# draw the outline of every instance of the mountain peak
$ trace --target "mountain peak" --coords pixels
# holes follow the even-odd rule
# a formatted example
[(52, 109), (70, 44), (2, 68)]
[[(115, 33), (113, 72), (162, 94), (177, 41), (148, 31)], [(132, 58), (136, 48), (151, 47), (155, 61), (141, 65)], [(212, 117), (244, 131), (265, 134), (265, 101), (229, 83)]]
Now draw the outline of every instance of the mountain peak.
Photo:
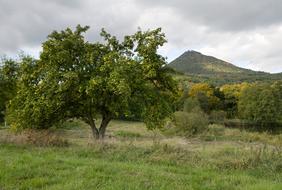
[(203, 54), (199, 52), (192, 50), (187, 50), (189, 51), (185, 51), (181, 56), (187, 56), (202, 57), (203, 55)]
[(190, 50), (185, 52), (180, 56), (167, 65), (167, 67), (170, 67), (179, 72), (186, 75), (181, 75), (183, 79), (187, 76), (190, 81), (202, 81), (209, 82), (215, 84), (221, 84), (243, 82), (265, 81), (274, 80), (282, 80), (282, 74), (276, 74), (276, 75), (268, 73), (262, 72), (258, 72), (238, 67), (232, 64), (225, 61), (212, 56), (205, 55), (199, 52), (192, 50)]
[(185, 52), (181, 55), (181, 56), (172, 61), (168, 66), (173, 68), (177, 71), (186, 73), (191, 74), (207, 74), (226, 73), (241, 73), (250, 72), (250, 70), (240, 68), (232, 64), (214, 57), (205, 55), (199, 52), (193, 50), (189, 50)]
[(194, 54), (203, 55), (203, 54), (197, 51), (193, 50), (188, 50), (182, 54)]

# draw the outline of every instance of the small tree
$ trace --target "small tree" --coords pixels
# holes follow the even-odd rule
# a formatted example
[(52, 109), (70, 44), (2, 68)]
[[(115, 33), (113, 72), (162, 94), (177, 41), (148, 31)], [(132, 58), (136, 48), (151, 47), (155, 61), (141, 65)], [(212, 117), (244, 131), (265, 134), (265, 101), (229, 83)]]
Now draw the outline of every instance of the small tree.
[(200, 110), (196, 109), (195, 111), (191, 112), (185, 112), (179, 111), (174, 113), (173, 122), (176, 127), (176, 132), (180, 134), (188, 137), (191, 136), (203, 133), (208, 127), (208, 118), (206, 114)]
[[(158, 47), (163, 45), (166, 41), (163, 34), (160, 29), (145, 32), (139, 31), (130, 36), (125, 36), (122, 42), (118, 41), (115, 37), (102, 30), (101, 35), (104, 39), (104, 43), (92, 43), (85, 41), (83, 33), (87, 31), (89, 27), (81, 27), (79, 24), (74, 32), (69, 28), (60, 32), (55, 31), (48, 36), (48, 40), (43, 43), (43, 50), (38, 61), (34, 64), (32, 63), (27, 66), (31, 68), (27, 72), (23, 72), (18, 81), (19, 88), (16, 96), (12, 101), (9, 107), (9, 113), (8, 117), (11, 125), (17, 128), (48, 128), (57, 122), (63, 121), (69, 118), (80, 118), (90, 125), (95, 138), (104, 138), (106, 129), (110, 121), (117, 116), (129, 114), (129, 106), (134, 105), (136, 109), (140, 110), (142, 117), (149, 128), (153, 128), (164, 125), (164, 119), (170, 115), (172, 111), (172, 105), (176, 88), (175, 82), (165, 69), (165, 59), (157, 53)], [(99, 114), (102, 118), (99, 128), (96, 123), (96, 119)]]

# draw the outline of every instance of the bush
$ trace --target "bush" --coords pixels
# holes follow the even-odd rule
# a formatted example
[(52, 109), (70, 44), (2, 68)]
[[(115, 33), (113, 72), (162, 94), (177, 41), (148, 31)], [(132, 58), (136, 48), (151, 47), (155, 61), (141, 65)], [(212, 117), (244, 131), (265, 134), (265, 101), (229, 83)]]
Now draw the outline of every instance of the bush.
[(185, 100), (183, 110), (185, 112), (189, 112), (197, 110), (199, 111), (201, 110), (199, 101), (197, 99), (193, 98), (189, 98)]
[(209, 119), (211, 123), (216, 123), (220, 124), (224, 123), (225, 118), (226, 120), (226, 114), (227, 116), (226, 112), (225, 112), (221, 110), (213, 110), (210, 114)]
[(203, 132), (208, 128), (208, 120), (207, 115), (200, 111), (194, 111), (194, 112), (187, 113), (189, 112), (175, 112), (173, 119), (173, 124), (175, 125), (177, 132), (182, 134), (186, 136), (191, 136), (202, 133)]
[(55, 147), (64, 147), (69, 146), (69, 141), (66, 139), (60, 136), (60, 134), (55, 131), (49, 130), (43, 130), (27, 129), (29, 130), (24, 130), (15, 132), (10, 130), (4, 130), (4, 133), (0, 135), (0, 144), (3, 143), (13, 144), (22, 145), (32, 145), (44, 147), (48, 146)]
[(26, 143), (31, 144), (39, 146), (56, 146), (61, 147), (68, 146), (69, 144), (67, 140), (62, 138), (57, 134), (49, 130), (34, 130), (31, 129), (23, 131), (23, 134), (22, 134), (24, 138), (23, 137), (24, 143)]

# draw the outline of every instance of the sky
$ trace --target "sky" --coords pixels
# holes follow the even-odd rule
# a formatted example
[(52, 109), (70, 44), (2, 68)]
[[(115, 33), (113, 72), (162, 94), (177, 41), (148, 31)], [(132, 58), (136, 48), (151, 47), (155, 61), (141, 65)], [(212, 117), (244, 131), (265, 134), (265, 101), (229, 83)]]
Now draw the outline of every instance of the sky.
[(167, 58), (168, 62), (176, 58), (188, 50), (193, 50), (222, 59), (244, 68), (275, 73), (282, 71), (282, 1), (278, 0), (101, 0), (0, 0), (0, 55), (14, 56), (22, 51), (37, 58), (42, 49), (41, 44), (53, 30), (62, 30), (68, 27), (74, 28), (78, 24), (91, 26), (86, 35), (86, 39), (92, 42), (101, 40), (99, 35), (101, 28), (105, 28), (110, 33), (120, 38), (125, 35), (133, 34), (139, 27), (143, 30), (153, 29), (161, 27), (168, 41), (158, 52)]

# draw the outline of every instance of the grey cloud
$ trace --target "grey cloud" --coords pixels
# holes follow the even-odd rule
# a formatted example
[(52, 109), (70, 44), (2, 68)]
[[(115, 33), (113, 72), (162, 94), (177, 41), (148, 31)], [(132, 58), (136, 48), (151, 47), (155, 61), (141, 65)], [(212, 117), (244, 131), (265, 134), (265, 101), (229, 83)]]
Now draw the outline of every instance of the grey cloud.
[(58, 4), (53, 1), (34, 1), (30, 0), (26, 1), (21, 1), (6, 0), (0, 1), (1, 13), (0, 22), (2, 26), (0, 32), (1, 48), (0, 50), (5, 51), (12, 51), (22, 45), (38, 45), (47, 35), (51, 31), (56, 28), (63, 27), (68, 24), (68, 20), (62, 19), (60, 12), (65, 12), (70, 11), (71, 7), (67, 6), (64, 4)]
[(57, 1), (53, 0), (49, 1), (41, 0), (24, 0), (20, 1), (10, 0), (0, 0), (0, 21), (1, 25), (0, 36), (0, 53), (12, 52), (16, 50), (20, 49), (24, 46), (37, 46), (43, 42), (51, 31), (56, 30), (61, 30), (67, 27), (75, 27), (77, 24), (88, 25), (92, 26), (87, 36), (92, 40), (97, 39), (101, 28), (104, 27), (110, 31), (118, 35), (129, 30), (133, 31), (135, 19), (134, 13), (138, 13), (134, 6), (130, 5), (128, 1), (118, 2), (114, 0), (98, 1), (84, 0), (86, 1), (73, 0), (69, 1), (65, 0), (61, 0)]
[(282, 1), (274, 0), (152, 0), (123, 0), (121, 1), (113, 0), (5, 0), (0, 0), (0, 55), (5, 54), (16, 54), (21, 49), (33, 55), (38, 54), (40, 50), (41, 43), (46, 40), (47, 35), (54, 30), (61, 30), (67, 27), (74, 27), (78, 24), (91, 26), (86, 35), (88, 41), (100, 40), (99, 34), (102, 27), (106, 28), (109, 32), (119, 37), (132, 33), (140, 26), (144, 30), (158, 27), (162, 27), (167, 36), (168, 42), (160, 51), (164, 56), (168, 56), (169, 60), (178, 57), (184, 50), (193, 49), (225, 59), (239, 65), (261, 70), (273, 72), (282, 72), (282, 57), (280, 53), (282, 50), (282, 10)]
[(175, 10), (178, 14), (183, 16), (183, 19), (190, 20), (208, 26), (214, 30), (218, 30), (239, 31), (253, 29), (257, 27), (262, 27), (269, 26), (274, 24), (281, 23), (282, 13), (281, 11), (282, 7), (282, 1), (276, 0), (185, 0), (153, 0), (155, 1), (147, 0), (142, 1), (137, 1), (142, 5), (146, 7), (169, 7)]

